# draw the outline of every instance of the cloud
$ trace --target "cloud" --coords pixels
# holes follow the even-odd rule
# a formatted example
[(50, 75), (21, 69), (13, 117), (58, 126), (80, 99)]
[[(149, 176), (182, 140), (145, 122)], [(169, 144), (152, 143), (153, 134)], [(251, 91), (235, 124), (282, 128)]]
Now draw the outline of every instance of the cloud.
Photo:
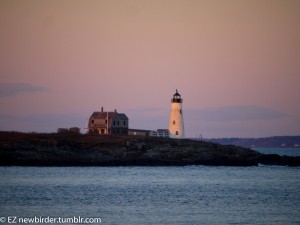
[(240, 121), (263, 120), (269, 120), (283, 118), (289, 116), (285, 112), (265, 107), (258, 106), (252, 105), (232, 105), (234, 106), (229, 106), (217, 107), (201, 109), (187, 110), (186, 113), (186, 119), (190, 118), (192, 120), (198, 120), (214, 122), (225, 122)]
[(22, 93), (27, 93), (44, 92), (48, 90), (48, 89), (45, 88), (40, 86), (33, 85), (26, 83), (0, 83), (0, 97), (6, 97), (15, 96)]

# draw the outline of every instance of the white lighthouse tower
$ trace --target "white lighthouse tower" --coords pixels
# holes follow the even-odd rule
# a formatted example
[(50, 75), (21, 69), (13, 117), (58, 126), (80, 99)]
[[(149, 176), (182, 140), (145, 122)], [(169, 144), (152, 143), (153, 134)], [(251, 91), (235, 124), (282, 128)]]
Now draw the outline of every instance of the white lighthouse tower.
[(176, 88), (176, 93), (174, 94), (172, 99), (171, 102), (172, 102), (171, 107), (170, 117), (169, 128), (170, 137), (173, 138), (185, 138), (184, 125), (183, 116), (182, 105), (183, 99), (182, 101), (181, 97)]

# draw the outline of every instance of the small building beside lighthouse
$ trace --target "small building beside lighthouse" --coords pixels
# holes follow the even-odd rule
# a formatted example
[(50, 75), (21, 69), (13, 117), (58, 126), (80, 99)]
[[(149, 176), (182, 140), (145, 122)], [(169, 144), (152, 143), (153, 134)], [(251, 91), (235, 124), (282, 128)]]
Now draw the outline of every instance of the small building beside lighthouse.
[(112, 112), (104, 111), (102, 107), (100, 112), (93, 112), (93, 113), (90, 117), (88, 123), (88, 128), (87, 126), (88, 133), (99, 134), (108, 134), (127, 135), (128, 133), (129, 118), (123, 113), (118, 113), (117, 110), (116, 110)]
[(183, 115), (182, 104), (183, 100), (177, 90), (176, 88), (176, 92), (171, 100), (171, 108), (169, 126), (169, 137), (172, 138), (176, 138), (180, 139), (185, 138), (184, 125)]

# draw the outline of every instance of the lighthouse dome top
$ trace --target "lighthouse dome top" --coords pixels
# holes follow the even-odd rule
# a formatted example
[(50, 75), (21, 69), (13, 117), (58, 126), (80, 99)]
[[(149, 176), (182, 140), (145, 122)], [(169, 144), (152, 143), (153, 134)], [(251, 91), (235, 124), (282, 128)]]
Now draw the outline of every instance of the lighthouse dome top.
[(177, 89), (176, 88), (176, 93), (174, 94), (172, 99), (171, 102), (174, 103), (182, 103), (181, 95), (179, 94)]

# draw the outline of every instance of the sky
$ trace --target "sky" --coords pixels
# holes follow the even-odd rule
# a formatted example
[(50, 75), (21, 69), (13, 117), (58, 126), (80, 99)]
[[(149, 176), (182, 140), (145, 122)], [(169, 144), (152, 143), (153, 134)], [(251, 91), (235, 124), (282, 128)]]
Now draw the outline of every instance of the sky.
[(183, 111), (186, 136), (210, 138), (227, 137), (261, 137), (285, 135), (300, 135), (300, 1), (296, 0), (88, 0), (84, 1), (72, 0), (0, 0), (0, 130), (32, 132), (53, 132), (62, 127), (80, 127), (82, 133), (92, 112), (102, 109), (112, 111), (116, 109), (129, 117), (129, 127), (137, 129), (157, 129), (168, 128), (172, 96), (177, 88), (183, 99)]

